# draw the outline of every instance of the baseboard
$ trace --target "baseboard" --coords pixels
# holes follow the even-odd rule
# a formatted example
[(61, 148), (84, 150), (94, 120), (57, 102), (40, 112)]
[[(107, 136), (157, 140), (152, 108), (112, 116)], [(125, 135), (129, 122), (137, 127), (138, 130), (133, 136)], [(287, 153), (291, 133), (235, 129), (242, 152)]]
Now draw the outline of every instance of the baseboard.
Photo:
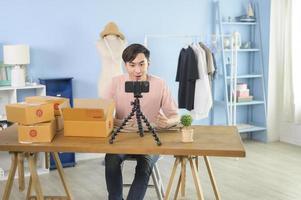
[(280, 137), (280, 141), (283, 142), (296, 145), (301, 146), (301, 138), (297, 138), (287, 137), (282, 137), (284, 136)]

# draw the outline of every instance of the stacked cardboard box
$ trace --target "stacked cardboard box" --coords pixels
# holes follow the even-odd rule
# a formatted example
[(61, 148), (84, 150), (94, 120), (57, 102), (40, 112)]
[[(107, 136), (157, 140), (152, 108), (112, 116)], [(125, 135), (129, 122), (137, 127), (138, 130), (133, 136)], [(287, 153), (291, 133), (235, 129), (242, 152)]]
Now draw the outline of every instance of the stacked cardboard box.
[(26, 97), (25, 100), (28, 103), (51, 103), (53, 106), (55, 118), (56, 128), (57, 131), (61, 131), (64, 127), (62, 113), (61, 109), (64, 108), (69, 108), (70, 106), (70, 102), (68, 98), (57, 97), (49, 96), (34, 96), (30, 97)]
[(50, 103), (27, 103), (23, 103), (11, 104), (6, 105), (6, 112), (8, 121), (18, 123), (18, 138), (20, 143), (29, 142), (51, 142), (56, 132), (55, 128), (54, 115), (53, 105)]
[(51, 142), (54, 137), (56, 132), (63, 129), (63, 120), (61, 114), (61, 107), (70, 107), (69, 99), (65, 98), (44, 96), (35, 96), (31, 97), (26, 97), (25, 102), (14, 104), (10, 104), (6, 106), (7, 121), (9, 121), (18, 123), (18, 128), (19, 142)]
[(236, 94), (237, 102), (248, 102), (253, 100), (253, 96), (250, 96), (250, 94), (247, 84), (243, 83), (239, 83), (238, 85), (237, 83), (237, 87)]

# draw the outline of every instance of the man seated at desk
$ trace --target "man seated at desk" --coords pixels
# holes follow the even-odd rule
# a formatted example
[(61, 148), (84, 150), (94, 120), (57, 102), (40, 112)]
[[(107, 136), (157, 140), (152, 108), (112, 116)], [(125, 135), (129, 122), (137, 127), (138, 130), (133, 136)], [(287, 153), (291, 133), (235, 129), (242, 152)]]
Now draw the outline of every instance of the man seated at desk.
[[(124, 118), (126, 118), (132, 109), (131, 103), (134, 99), (133, 93), (125, 93), (125, 81), (149, 81), (149, 93), (143, 93), (143, 98), (140, 99), (141, 110), (148, 120), (152, 124), (159, 128), (166, 128), (173, 124), (179, 122), (179, 118), (177, 106), (171, 95), (170, 91), (164, 81), (158, 77), (148, 74), (149, 61), (150, 51), (142, 45), (138, 44), (132, 44), (123, 51), (122, 58), (124, 62), (127, 73), (113, 78), (110, 84), (106, 90), (104, 98), (113, 99), (116, 105), (116, 115), (114, 121), (115, 125), (120, 126)], [(124, 160), (128, 158), (132, 158), (137, 160), (135, 176), (127, 197), (128, 200), (143, 200), (154, 163), (158, 160), (158, 155), (136, 155), (114, 154), (106, 154), (105, 159), (105, 174), (109, 200), (123, 200), (122, 193), (122, 180), (121, 165)], [(138, 127), (136, 121), (137, 120), (130, 120), (125, 127), (126, 128), (130, 129)]]

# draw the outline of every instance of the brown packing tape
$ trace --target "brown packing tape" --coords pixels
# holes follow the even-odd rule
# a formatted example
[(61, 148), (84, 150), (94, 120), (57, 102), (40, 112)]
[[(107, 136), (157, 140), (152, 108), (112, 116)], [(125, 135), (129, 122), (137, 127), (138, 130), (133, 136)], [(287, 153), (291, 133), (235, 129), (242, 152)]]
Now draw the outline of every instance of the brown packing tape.
[(70, 106), (69, 100), (67, 101), (65, 101), (57, 106), (58, 108), (58, 110), (61, 116), (62, 116), (62, 109), (65, 108), (69, 108)]
[(65, 120), (80, 121), (101, 121), (105, 119), (103, 109), (94, 109), (76, 108), (63, 108), (62, 110), (63, 116)]

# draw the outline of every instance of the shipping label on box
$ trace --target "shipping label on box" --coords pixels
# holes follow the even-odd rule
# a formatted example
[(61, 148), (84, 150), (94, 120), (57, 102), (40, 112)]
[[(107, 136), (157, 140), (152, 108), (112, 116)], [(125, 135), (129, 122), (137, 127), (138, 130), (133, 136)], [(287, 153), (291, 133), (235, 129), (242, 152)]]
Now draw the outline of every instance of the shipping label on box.
[(22, 102), (24, 103), (10, 104), (6, 105), (6, 110), (7, 120), (11, 122), (17, 122), (24, 125), (32, 125), (37, 123), (46, 122), (50, 121), (54, 119), (54, 112), (53, 105), (50, 103), (28, 103)]
[(63, 108), (62, 110), (64, 121), (64, 136), (72, 136), (93, 137), (106, 137), (110, 135), (113, 129), (113, 114), (115, 107), (113, 100), (93, 99), (74, 99), (74, 108)]
[(54, 113), (56, 116), (60, 116), (61, 114), (61, 109), (66, 107), (70, 107), (70, 102), (68, 98), (57, 97), (51, 96), (30, 96), (32, 97), (27, 97), (25, 98), (25, 102), (30, 103), (38, 103), (42, 102), (53, 103)]
[(53, 119), (51, 122), (43, 123), (36, 124), (31, 126), (32, 125), (18, 125), (18, 139), (20, 143), (34, 143), (51, 142), (54, 137), (56, 133), (56, 127), (55, 122)]

